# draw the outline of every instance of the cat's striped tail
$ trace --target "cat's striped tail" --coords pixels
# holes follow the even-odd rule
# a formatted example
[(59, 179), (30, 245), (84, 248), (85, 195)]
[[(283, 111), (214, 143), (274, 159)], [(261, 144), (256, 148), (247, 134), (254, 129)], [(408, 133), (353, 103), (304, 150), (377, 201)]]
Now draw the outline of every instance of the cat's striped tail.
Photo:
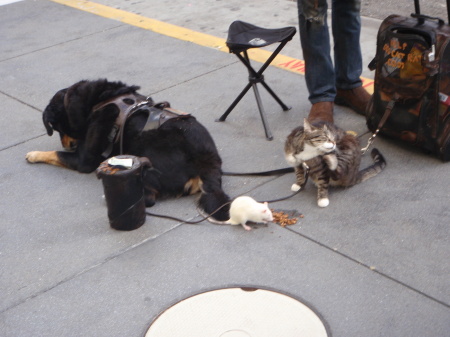
[(363, 182), (375, 176), (381, 172), (386, 166), (386, 161), (384, 157), (378, 150), (379, 149), (374, 148), (371, 152), (371, 156), (374, 162), (373, 164), (366, 168), (358, 172), (358, 180), (354, 183), (357, 184)]

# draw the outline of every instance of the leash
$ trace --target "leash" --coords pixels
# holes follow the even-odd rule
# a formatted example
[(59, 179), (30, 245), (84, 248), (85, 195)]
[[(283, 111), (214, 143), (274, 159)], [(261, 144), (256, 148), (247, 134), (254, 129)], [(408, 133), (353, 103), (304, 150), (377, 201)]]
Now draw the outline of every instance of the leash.
[(207, 216), (204, 217), (199, 220), (195, 221), (189, 221), (179, 218), (171, 216), (158, 214), (153, 213), (146, 211), (146, 214), (151, 216), (168, 219), (181, 222), (181, 224), (197, 224), (211, 217), (220, 210), (227, 205), (232, 203), (233, 199), (228, 202), (223, 204)]
[[(226, 203), (225, 203), (219, 207), (207, 216), (202, 217), (201, 219), (194, 221), (190, 221), (175, 217), (172, 216), (164, 215), (153, 213), (146, 211), (146, 214), (151, 216), (168, 219), (180, 222), (182, 224), (197, 224), (204, 221), (205, 220), (209, 219), (211, 217), (220, 210), (227, 205), (231, 204), (237, 197), (236, 197), (231, 200)], [(281, 201), (286, 200), (294, 196), (303, 190), (301, 189), (290, 195), (276, 199), (267, 201), (258, 201), (256, 202), (260, 202), (275, 203)]]
[[(182, 223), (189, 224), (197, 224), (203, 221), (208, 219), (220, 210), (227, 205), (231, 204), (237, 197), (233, 198), (233, 199), (222, 205), (207, 216), (205, 216), (199, 220), (195, 221), (187, 221), (183, 219), (166, 215), (157, 214), (146, 211), (146, 214), (151, 216), (163, 218), (178, 221)], [(299, 190), (287, 196), (271, 200), (257, 201), (258, 202), (276, 203), (277, 202), (286, 200), (294, 196), (302, 191), (308, 180), (309, 174), (309, 167), (306, 163), (302, 163), (304, 170), (305, 180), (303, 184), (301, 185)], [(281, 172), (279, 171), (293, 172), (294, 168), (284, 168), (286, 169), (273, 170), (269, 171), (259, 172), (250, 173), (250, 175), (261, 175), (261, 173), (265, 175), (273, 175), (273, 172)], [(249, 175), (249, 173), (235, 173), (232, 175)]]
[(287, 196), (276, 199), (270, 200), (259, 201), (257, 202), (264, 203), (264, 202), (271, 203), (275, 203), (277, 202), (286, 200), (296, 195), (302, 191), (302, 189), (299, 189), (299, 190)]
[(393, 109), (395, 104), (399, 98), (399, 96), (396, 92), (393, 97), (389, 102), (386, 107), (385, 111), (381, 119), (380, 120), (376, 129), (372, 135), (368, 140), (368, 141), (367, 145), (363, 148), (361, 150), (362, 154), (365, 154), (369, 148), (373, 143), (375, 139), (382, 127), (385, 123), (389, 117)]
[(266, 171), (258, 172), (249, 172), (245, 173), (237, 172), (223, 172), (223, 175), (228, 176), (269, 176), (280, 175), (288, 173), (294, 172), (294, 168), (292, 167), (288, 167), (286, 168), (278, 169)]
[[(151, 216), (168, 219), (181, 222), (187, 224), (197, 224), (211, 217), (220, 210), (227, 205), (231, 204), (237, 197), (236, 197), (224, 204), (219, 207), (207, 216), (205, 216), (199, 220), (195, 221), (189, 221), (175, 217), (170, 216), (166, 215), (157, 214), (146, 211), (146, 214)], [(305, 181), (301, 186), (299, 190), (287, 196), (271, 200), (257, 201), (258, 202), (263, 203), (261, 202), (274, 203), (286, 200), (296, 195), (302, 191), (307, 182), (309, 175), (309, 168), (307, 164), (303, 162), (303, 166), (305, 171)], [(238, 173), (238, 175), (244, 175), (246, 174)], [(272, 171), (267, 171), (262, 173), (270, 172), (274, 172)], [(274, 171), (279, 171), (278, 169)]]

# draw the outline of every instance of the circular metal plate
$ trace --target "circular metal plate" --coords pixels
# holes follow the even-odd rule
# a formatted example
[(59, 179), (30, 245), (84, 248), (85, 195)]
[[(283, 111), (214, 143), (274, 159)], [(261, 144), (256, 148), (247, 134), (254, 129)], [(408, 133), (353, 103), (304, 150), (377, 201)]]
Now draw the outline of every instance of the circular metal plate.
[(262, 289), (226, 288), (207, 292), (185, 299), (166, 310), (158, 317), (154, 321), (144, 337), (184, 337), (188, 336), (203, 337), (272, 337), (276, 336), (291, 337), (327, 337), (328, 333), (320, 318), (307, 306), (295, 299), (277, 292)]

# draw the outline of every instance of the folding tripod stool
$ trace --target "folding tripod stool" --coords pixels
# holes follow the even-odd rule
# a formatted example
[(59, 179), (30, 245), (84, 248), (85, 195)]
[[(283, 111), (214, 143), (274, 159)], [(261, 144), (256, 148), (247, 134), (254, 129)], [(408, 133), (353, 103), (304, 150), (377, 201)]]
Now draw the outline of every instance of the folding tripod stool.
[[(286, 106), (266, 83), (264, 79), (263, 73), (273, 60), (286, 44), (296, 33), (296, 27), (287, 27), (276, 29), (269, 29), (258, 27), (248, 23), (240, 21), (234, 21), (229, 28), (227, 41), (226, 43), (230, 52), (236, 55), (243, 64), (247, 67), (249, 74), (249, 82), (247, 85), (222, 116), (217, 121), (225, 121), (228, 115), (245, 95), (252, 86), (255, 96), (267, 139), (272, 140), (273, 138), (267, 122), (260, 95), (256, 84), (260, 82), (273, 98), (277, 101), (284, 111), (290, 110), (290, 107)], [(266, 61), (261, 68), (257, 71), (251, 66), (247, 51), (249, 48), (258, 48), (270, 45), (277, 42), (281, 43)]]

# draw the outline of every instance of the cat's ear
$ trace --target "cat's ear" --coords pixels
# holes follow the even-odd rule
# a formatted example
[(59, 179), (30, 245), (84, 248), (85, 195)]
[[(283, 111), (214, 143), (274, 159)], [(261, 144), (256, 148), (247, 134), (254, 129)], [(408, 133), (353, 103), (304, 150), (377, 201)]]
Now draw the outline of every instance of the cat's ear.
[(312, 127), (311, 125), (305, 117), (304, 119), (304, 129), (306, 132), (310, 132), (312, 131)]
[(327, 127), (326, 123), (323, 127), (324, 132), (327, 136), (328, 137), (334, 139), (334, 136), (332, 131), (328, 125)]

